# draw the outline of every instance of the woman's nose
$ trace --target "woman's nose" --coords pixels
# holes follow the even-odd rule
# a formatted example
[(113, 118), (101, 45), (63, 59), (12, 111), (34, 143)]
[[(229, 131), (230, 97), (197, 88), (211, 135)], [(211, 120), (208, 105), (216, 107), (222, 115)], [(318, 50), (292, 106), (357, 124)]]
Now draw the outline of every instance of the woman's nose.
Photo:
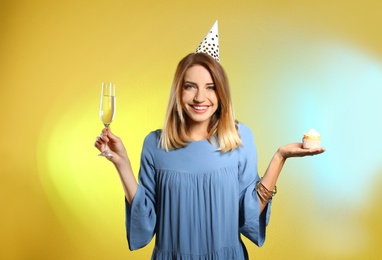
[(198, 103), (202, 103), (204, 101), (205, 97), (205, 96), (202, 90), (198, 90), (196, 93), (195, 98), (194, 96), (193, 102)]

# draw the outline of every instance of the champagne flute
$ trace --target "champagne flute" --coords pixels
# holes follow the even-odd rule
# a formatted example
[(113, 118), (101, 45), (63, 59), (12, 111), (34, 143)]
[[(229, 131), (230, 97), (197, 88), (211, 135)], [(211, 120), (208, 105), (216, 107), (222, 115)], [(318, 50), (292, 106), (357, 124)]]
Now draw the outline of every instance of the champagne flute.
[[(106, 128), (110, 125), (114, 118), (116, 110), (116, 90), (115, 83), (111, 82), (102, 82), (101, 94), (100, 101), (100, 106), (99, 113), (101, 120)], [(107, 145), (106, 147), (99, 156), (105, 156), (109, 157), (113, 155), (109, 152), (109, 148)]]

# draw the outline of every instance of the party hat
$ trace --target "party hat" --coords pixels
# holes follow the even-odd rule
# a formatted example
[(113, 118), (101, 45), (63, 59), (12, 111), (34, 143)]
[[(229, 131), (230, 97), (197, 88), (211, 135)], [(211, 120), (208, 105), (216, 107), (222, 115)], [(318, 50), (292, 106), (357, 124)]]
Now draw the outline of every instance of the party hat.
[(220, 62), (219, 53), (219, 48), (218, 27), (218, 21), (216, 21), (207, 34), (201, 42), (195, 51), (195, 53), (204, 53), (208, 54), (213, 57), (216, 61)]

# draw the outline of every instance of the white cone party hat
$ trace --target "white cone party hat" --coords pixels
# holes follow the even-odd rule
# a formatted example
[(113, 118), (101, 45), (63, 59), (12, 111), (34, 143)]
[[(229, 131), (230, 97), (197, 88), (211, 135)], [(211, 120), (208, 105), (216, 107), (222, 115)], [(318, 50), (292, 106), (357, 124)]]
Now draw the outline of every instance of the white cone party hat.
[(204, 53), (208, 54), (213, 57), (216, 61), (220, 62), (219, 50), (218, 21), (216, 21), (207, 34), (201, 42), (195, 51), (195, 53)]

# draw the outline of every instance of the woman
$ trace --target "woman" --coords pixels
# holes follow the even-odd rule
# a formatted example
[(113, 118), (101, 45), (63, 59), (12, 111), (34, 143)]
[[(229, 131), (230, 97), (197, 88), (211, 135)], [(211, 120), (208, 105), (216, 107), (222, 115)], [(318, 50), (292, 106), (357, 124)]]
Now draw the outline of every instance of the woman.
[(102, 152), (108, 145), (113, 156), (107, 158), (114, 163), (122, 182), (126, 198), (126, 229), (130, 250), (144, 247), (156, 233), (156, 241), (152, 259), (248, 259), (248, 255), (239, 234), (244, 235), (259, 246), (264, 243), (266, 227), (269, 219), (271, 201), (278, 177), (286, 159), (290, 157), (313, 155), (324, 152), (324, 148), (310, 149), (303, 149), (301, 142), (280, 147), (273, 157), (262, 179), (259, 178), (257, 171), (257, 153), (251, 130), (243, 124), (234, 121), (228, 78), (221, 65), (208, 54), (194, 53), (186, 56), (178, 65), (172, 87), (163, 130), (152, 131), (145, 139), (142, 152), (138, 185), (132, 171), (128, 156), (121, 140), (111, 133), (110, 128), (103, 129), (101, 136), (96, 141), (95, 146)]

